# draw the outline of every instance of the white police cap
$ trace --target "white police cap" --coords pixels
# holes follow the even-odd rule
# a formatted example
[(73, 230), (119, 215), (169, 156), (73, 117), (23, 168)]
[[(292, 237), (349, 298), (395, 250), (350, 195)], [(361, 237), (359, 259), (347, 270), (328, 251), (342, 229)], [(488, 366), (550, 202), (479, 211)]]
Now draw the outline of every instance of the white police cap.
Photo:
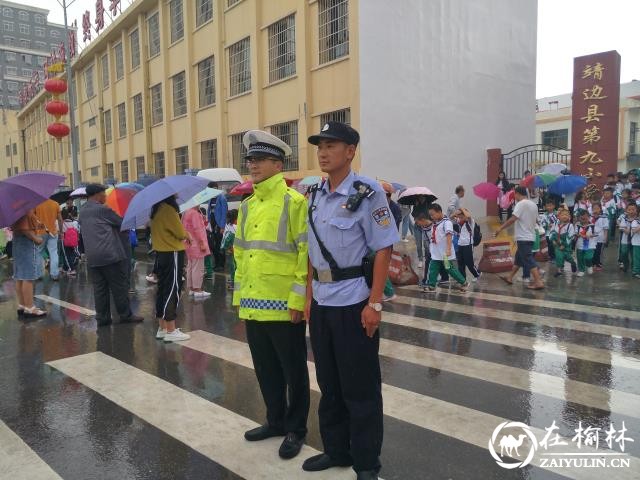
[(271, 134), (260, 130), (250, 130), (243, 135), (243, 144), (247, 151), (244, 158), (257, 157), (273, 157), (284, 161), (285, 157), (292, 154), (292, 149), (285, 142)]

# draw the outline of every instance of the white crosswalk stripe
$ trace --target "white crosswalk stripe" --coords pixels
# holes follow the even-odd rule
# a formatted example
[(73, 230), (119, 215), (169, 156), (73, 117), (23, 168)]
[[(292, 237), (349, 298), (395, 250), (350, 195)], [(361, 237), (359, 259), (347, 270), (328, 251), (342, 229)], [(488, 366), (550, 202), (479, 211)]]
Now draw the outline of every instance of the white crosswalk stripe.
[[(156, 377), (99, 352), (48, 362), (51, 366), (107, 398), (140, 418), (247, 480), (297, 479), (308, 476), (301, 469), (302, 460), (319, 452), (305, 445), (299, 456), (290, 461), (282, 461), (276, 456), (281, 438), (274, 438), (259, 442), (246, 442), (242, 435), (244, 431), (257, 427), (256, 423)], [(315, 474), (313, 479), (326, 480), (354, 479), (355, 475), (351, 469), (333, 469)], [(149, 399), (161, 399), (160, 404), (155, 404)]]
[(580, 345), (567, 342), (545, 340), (537, 337), (520, 335), (488, 329), (455, 324), (428, 318), (422, 318), (388, 312), (383, 312), (383, 323), (462, 337), (503, 345), (547, 353), (605, 364), (617, 367), (622, 367), (636, 370), (640, 370), (640, 355), (629, 353), (622, 354), (615, 351)]
[[(488, 440), (496, 426), (507, 420), (496, 416), (389, 385), (383, 383), (384, 410), (386, 415), (429, 430), (446, 435), (482, 448), (487, 448)], [(187, 342), (182, 342), (181, 346), (199, 351), (248, 368), (254, 368), (248, 346), (242, 342), (202, 331), (195, 331)], [(580, 469), (574, 470), (549, 468), (549, 470), (569, 477), (582, 479), (601, 478), (591, 472)], [(313, 391), (319, 392), (314, 365), (309, 361), (310, 384)], [(533, 428), (536, 437), (543, 438), (545, 434), (543, 430)], [(640, 459), (632, 458), (636, 468), (640, 468)], [(622, 478), (633, 478), (632, 474), (627, 477), (624, 472)]]
[(7, 426), (4, 422), (0, 421), (0, 478), (15, 480), (61, 480), (61, 477), (44, 461), (15, 433)]
[[(452, 289), (446, 293), (453, 296), (467, 297), (479, 300), (493, 301), (544, 308), (552, 308), (567, 311), (608, 316), (606, 317), (640, 320), (640, 311), (636, 311), (607, 307), (595, 306), (554, 301), (524, 297), (488, 293), (470, 290), (463, 293)], [(398, 294), (407, 289), (415, 291), (419, 291), (419, 287), (407, 287), (398, 289)]]
[(463, 305), (426, 298), (423, 299), (403, 296), (399, 295), (394, 303), (441, 310), (448, 312), (455, 312), (470, 315), (476, 317), (489, 317), (512, 322), (519, 322), (583, 332), (628, 338), (638, 340), (640, 339), (640, 329), (636, 329), (584, 322), (575, 320), (537, 315), (529, 313), (523, 313), (484, 307)]
[[(301, 468), (301, 461), (318, 452), (307, 445), (297, 459), (283, 462), (276, 456), (280, 438), (250, 444), (243, 439), (242, 432), (256, 426), (255, 422), (110, 356), (96, 352), (49, 362), (49, 365), (234, 473), (246, 479), (288, 478), (311, 478)], [(397, 303), (472, 316), (476, 319), (494, 318), (494, 323), (476, 322), (471, 326), (449, 323), (446, 316), (438, 320), (388, 312), (383, 313), (384, 324), (453, 336), (558, 356), (559, 365), (568, 358), (610, 365), (614, 376), (615, 368), (640, 369), (640, 354), (622, 352), (621, 342), (640, 338), (640, 329), (615, 326), (536, 314), (536, 310), (547, 308), (613, 318), (636, 320), (640, 313), (604, 307), (593, 307), (479, 292), (473, 294), (473, 299), (531, 306), (531, 313), (520, 313), (488, 307), (445, 302), (442, 296), (419, 298), (398, 295)], [(441, 371), (587, 407), (640, 420), (640, 395), (569, 379), (566, 370), (554, 375), (384, 338), (384, 328), (379, 352), (401, 368), (403, 362), (434, 371)], [(512, 420), (441, 399), (383, 383), (384, 410), (387, 417), (487, 450), (491, 434), (499, 424)], [(254, 369), (247, 343), (203, 331), (192, 331), (190, 341), (164, 346), (168, 350), (190, 349), (248, 369)], [(554, 341), (554, 337), (532, 337), (499, 330), (505, 322), (520, 322), (583, 333), (594, 333), (610, 336), (611, 349), (574, 344), (569, 341)], [(615, 479), (635, 480), (640, 474), (640, 458), (606, 449), (601, 443), (599, 450), (584, 446), (578, 451), (568, 437), (565, 452), (601, 458), (614, 452), (631, 462), (630, 468), (615, 469)], [(538, 468), (567, 478), (593, 480), (612, 475), (612, 469), (544, 466), (536, 462)], [(21, 452), (28, 463), (44, 469), (41, 477), (34, 474), (28, 477), (12, 476), (11, 478), (60, 478), (33, 452), (24, 443)], [(313, 474), (314, 479), (352, 479), (356, 476), (349, 468)], [(90, 309), (47, 297), (42, 299), (86, 315)], [(319, 392), (314, 363), (308, 362), (311, 391)], [(0, 423), (0, 454), (4, 439), (16, 435)], [(151, 407), (148, 398), (162, 398), (162, 408)], [(530, 428), (539, 441), (547, 433), (541, 428)], [(0, 458), (0, 473), (5, 470)]]

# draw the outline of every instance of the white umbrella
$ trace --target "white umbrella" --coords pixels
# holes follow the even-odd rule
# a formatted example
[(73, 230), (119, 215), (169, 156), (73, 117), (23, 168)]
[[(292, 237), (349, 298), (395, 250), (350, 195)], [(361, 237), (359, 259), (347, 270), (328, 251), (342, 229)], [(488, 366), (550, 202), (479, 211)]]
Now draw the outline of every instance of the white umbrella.
[(546, 165), (540, 170), (539, 174), (540, 173), (548, 173), (554, 175), (560, 175), (563, 171), (568, 169), (569, 167), (567, 165), (560, 163), (554, 163)]
[(180, 213), (181, 213), (189, 209), (207, 202), (211, 199), (221, 194), (224, 194), (224, 191), (217, 189), (207, 187), (192, 198), (180, 206)]
[(429, 188), (425, 187), (410, 187), (405, 190), (399, 195), (398, 200), (400, 204), (407, 205), (412, 205), (417, 203), (417, 199), (419, 196), (423, 196), (427, 198), (427, 203), (431, 203), (437, 199), (437, 197)]
[(80, 187), (76, 189), (70, 194), (70, 198), (85, 197), (87, 196), (85, 187)]

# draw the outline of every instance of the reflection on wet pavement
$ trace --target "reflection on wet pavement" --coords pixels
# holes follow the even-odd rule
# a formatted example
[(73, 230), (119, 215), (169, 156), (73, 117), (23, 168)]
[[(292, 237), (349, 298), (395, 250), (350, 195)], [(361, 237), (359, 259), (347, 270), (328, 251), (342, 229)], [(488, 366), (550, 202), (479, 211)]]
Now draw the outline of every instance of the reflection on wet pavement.
[[(381, 476), (386, 479), (473, 479), (640, 478), (640, 295), (634, 294), (639, 286), (612, 270), (591, 278), (550, 280), (546, 292), (527, 292), (520, 284), (510, 288), (489, 274), (465, 294), (441, 289), (437, 294), (424, 294), (415, 287), (397, 288), (398, 301), (384, 306), (381, 346), (386, 429)], [(164, 344), (154, 339), (153, 302), (155, 288), (143, 278), (152, 265), (138, 262), (132, 308), (146, 317), (145, 323), (96, 329), (91, 288), (83, 268), (76, 279), (44, 280), (37, 284), (38, 302), (50, 311), (46, 318), (34, 321), (17, 320), (10, 263), (0, 263), (0, 478), (129, 479), (356, 478), (350, 470), (329, 471), (326, 476), (302, 473), (299, 463), (315, 450), (322, 450), (316, 413), (319, 396), (311, 352), (309, 356), (312, 396), (306, 452), (292, 462), (277, 459), (277, 441), (249, 445), (242, 437), (243, 430), (263, 421), (265, 412), (245, 338), (244, 325), (236, 317), (222, 274), (204, 285), (214, 294), (204, 301), (182, 297), (181, 325), (193, 338), (183, 344)], [(505, 422), (522, 422), (538, 442), (535, 460), (523, 468), (507, 469), (499, 467), (488, 446), (496, 427)], [(628, 458), (630, 466), (595, 468), (543, 464), (544, 456), (556, 451), (550, 444), (555, 435), (568, 444), (560, 451), (594, 459)], [(576, 433), (578, 426), (600, 428), (599, 445), (584, 444), (577, 450)], [(523, 460), (534, 442), (507, 426), (521, 449), (511, 457)], [(624, 424), (627, 440), (622, 451), (619, 436)], [(607, 442), (607, 431), (613, 426), (617, 433)], [(546, 443), (542, 442), (553, 424), (556, 428)]]

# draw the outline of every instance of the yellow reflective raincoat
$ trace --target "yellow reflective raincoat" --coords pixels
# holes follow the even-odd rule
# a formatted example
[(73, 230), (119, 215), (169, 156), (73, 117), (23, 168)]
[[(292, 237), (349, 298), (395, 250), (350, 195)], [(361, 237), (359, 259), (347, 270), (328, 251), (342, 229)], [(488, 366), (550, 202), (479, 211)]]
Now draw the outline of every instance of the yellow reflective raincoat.
[(307, 203), (305, 197), (287, 186), (282, 174), (278, 174), (254, 186), (254, 194), (241, 203), (234, 245), (234, 255), (237, 266), (234, 284), (233, 306), (240, 306), (240, 319), (266, 321), (290, 321), (289, 309), (303, 311), (305, 302), (308, 264), (307, 215)]

